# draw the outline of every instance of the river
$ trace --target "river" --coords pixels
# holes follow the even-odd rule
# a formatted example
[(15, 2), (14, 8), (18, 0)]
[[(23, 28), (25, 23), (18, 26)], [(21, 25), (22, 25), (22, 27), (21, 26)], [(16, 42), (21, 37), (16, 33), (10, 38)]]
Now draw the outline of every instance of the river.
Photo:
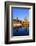
[(28, 30), (24, 28), (20, 28), (16, 29), (17, 28), (13, 28), (13, 36), (25, 36), (29, 35), (29, 28)]

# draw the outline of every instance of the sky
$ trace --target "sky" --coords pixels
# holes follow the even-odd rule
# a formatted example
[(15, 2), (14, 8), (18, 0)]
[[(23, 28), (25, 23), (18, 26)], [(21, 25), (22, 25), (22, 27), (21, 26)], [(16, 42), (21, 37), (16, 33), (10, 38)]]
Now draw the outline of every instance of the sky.
[[(19, 20), (25, 20), (23, 19), (28, 18), (29, 14), (29, 9), (25, 8), (19, 8), (13, 7), (13, 8), (12, 10), (11, 8), (11, 13), (12, 11), (13, 10), (13, 15), (13, 19), (16, 19), (18, 17)], [(12, 14), (11, 14), (11, 15), (12, 15)]]

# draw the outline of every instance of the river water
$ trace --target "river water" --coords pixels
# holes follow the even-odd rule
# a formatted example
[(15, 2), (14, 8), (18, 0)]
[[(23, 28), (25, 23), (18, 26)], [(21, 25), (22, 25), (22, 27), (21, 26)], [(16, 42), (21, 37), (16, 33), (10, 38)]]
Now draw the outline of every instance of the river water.
[(13, 28), (13, 36), (25, 36), (29, 35), (29, 28), (28, 30), (24, 28), (20, 28), (16, 29), (17, 28)]

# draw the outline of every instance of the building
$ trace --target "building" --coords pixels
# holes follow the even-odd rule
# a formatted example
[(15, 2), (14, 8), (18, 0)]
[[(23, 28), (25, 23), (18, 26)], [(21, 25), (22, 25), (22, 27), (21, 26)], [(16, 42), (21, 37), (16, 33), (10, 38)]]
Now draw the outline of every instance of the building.
[(24, 21), (20, 21), (18, 18), (18, 16), (15, 20), (14, 18), (12, 22), (13, 22), (12, 26), (13, 24), (13, 27), (21, 27), (28, 28), (29, 26), (29, 22), (26, 18)]

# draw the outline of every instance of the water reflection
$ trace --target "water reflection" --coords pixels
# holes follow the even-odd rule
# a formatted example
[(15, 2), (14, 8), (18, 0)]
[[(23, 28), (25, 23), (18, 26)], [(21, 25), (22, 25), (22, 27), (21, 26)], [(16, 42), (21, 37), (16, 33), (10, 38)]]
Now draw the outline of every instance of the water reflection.
[(25, 28), (27, 29), (23, 28), (19, 27), (21, 28), (13, 28), (13, 36), (24, 36), (29, 35), (29, 29)]

